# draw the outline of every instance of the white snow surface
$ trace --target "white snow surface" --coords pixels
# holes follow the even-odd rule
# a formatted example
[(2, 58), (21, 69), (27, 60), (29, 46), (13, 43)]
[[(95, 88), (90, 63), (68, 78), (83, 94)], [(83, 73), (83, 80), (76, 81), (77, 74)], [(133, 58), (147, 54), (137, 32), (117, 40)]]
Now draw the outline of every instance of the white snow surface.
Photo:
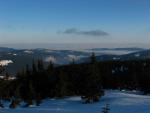
[(11, 63), (13, 63), (13, 61), (11, 60), (0, 60), (0, 65), (2, 66), (6, 66)]
[(45, 58), (45, 62), (49, 62), (56, 63), (57, 61), (55, 57), (54, 56), (50, 56)]
[(24, 53), (32, 54), (34, 52), (30, 50), (25, 50)]
[(82, 58), (86, 57), (88, 56), (80, 55), (75, 55), (71, 54), (69, 55), (65, 58), (70, 60), (68, 61), (73, 61), (73, 60), (77, 61), (81, 59)]
[(44, 100), (42, 104), (38, 107), (25, 108), (19, 107), (15, 109), (10, 109), (7, 107), (0, 109), (0, 112), (5, 113), (102, 113), (102, 107), (108, 104), (110, 109), (109, 113), (150, 113), (150, 96), (143, 95), (139, 95), (138, 93), (127, 92), (123, 91), (122, 92), (118, 91), (110, 90), (105, 92), (105, 96), (102, 97), (100, 101), (101, 102), (89, 104), (83, 104), (80, 97), (71, 97), (63, 99), (50, 99)]

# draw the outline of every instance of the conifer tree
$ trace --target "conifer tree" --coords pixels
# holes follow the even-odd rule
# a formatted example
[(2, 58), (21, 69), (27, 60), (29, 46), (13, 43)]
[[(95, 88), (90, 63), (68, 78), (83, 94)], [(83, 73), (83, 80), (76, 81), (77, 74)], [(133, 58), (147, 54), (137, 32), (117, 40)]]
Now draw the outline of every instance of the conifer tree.
[(109, 110), (109, 104), (106, 104), (102, 109), (102, 113), (109, 113), (110, 108)]
[(35, 98), (36, 106), (39, 106), (41, 104), (42, 100), (41, 96), (38, 92), (38, 95), (37, 93)]
[(13, 98), (10, 105), (9, 106), (10, 108), (15, 109), (17, 106), (17, 100), (14, 98)]
[(11, 102), (9, 106), (9, 107), (13, 109), (17, 107), (19, 105), (20, 101), (20, 91), (19, 87), (16, 87), (16, 90), (14, 91), (14, 95), (15, 96), (11, 97)]
[(61, 70), (58, 75), (58, 81), (56, 85), (56, 91), (55, 92), (57, 96), (58, 97), (63, 98), (61, 97), (67, 96), (68, 91), (67, 86), (67, 78), (63, 72), (62, 70)]
[[(11, 98), (11, 104), (8, 106), (13, 109), (17, 107), (18, 104), (19, 106), (20, 100), (20, 88), (19, 84), (15, 83), (15, 87), (14, 85), (15, 89), (13, 96)], [(18, 86), (17, 87), (17, 85), (18, 85)]]
[(50, 61), (48, 66), (47, 69), (48, 73), (51, 73), (53, 71), (54, 67), (54, 65), (52, 61)]
[(4, 91), (3, 84), (3, 80), (0, 80), (0, 108), (3, 108), (4, 106), (2, 101), (3, 99), (3, 89)]
[(85, 77), (85, 81), (84, 85), (85, 84), (84, 93), (84, 97), (86, 100), (85, 99), (86, 103), (87, 103), (99, 101), (99, 99), (103, 94), (103, 92), (101, 84), (102, 81), (101, 80), (100, 72), (99, 71), (98, 66), (95, 55), (93, 52), (91, 58), (91, 63), (89, 65), (87, 69), (87, 72)]
[(32, 64), (32, 68), (33, 74), (36, 74), (37, 70), (37, 67), (35, 61), (33, 60)]
[[(3, 84), (3, 80), (0, 80), (0, 107), (3, 108), (4, 106), (2, 102), (2, 101), (3, 97), (2, 99), (3, 95), (3, 89), (4, 91)], [(0, 74), (4, 71), (4, 67), (0, 65)]]
[(27, 95), (26, 94), (27, 98), (25, 100), (26, 104), (27, 102), (27, 107), (34, 104), (34, 102), (33, 102), (35, 99), (35, 91), (33, 86), (31, 82), (29, 82)]
[(44, 70), (44, 66), (43, 61), (42, 59), (39, 59), (38, 62), (37, 66), (38, 64), (37, 68), (38, 66), (38, 71), (43, 71)]

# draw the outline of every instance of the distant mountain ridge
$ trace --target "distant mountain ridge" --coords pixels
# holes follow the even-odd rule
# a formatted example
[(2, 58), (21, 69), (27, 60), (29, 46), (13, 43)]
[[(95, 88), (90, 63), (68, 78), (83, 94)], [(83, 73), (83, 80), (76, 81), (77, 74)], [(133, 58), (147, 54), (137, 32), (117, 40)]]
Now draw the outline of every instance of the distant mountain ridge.
[[(29, 64), (30, 67), (33, 61), (34, 60), (41, 59), (47, 64), (51, 61), (55, 63), (55, 65), (62, 65), (70, 63), (73, 59), (77, 63), (88, 62), (89, 60), (89, 58), (92, 52), (95, 52), (97, 60), (99, 61), (114, 60), (121, 60), (140, 59), (145, 59), (150, 58), (150, 50), (146, 49), (138, 48), (98, 48), (86, 50), (56, 50), (40, 48), (34, 49), (16, 49), (10, 48), (0, 47), (0, 60), (12, 61), (14, 63), (11, 63), (6, 66), (6, 70), (10, 73), (14, 74), (18, 71), (22, 69), (27, 65), (25, 64)], [(119, 54), (115, 54), (118, 52), (122, 51), (123, 52)], [(125, 55), (124, 53), (125, 51)]]
[(15, 50), (16, 49), (4, 47), (0, 47), (0, 52), (10, 52)]
[(96, 51), (103, 50), (118, 50), (121, 51), (119, 50), (130, 51), (141, 51), (146, 49), (140, 48), (135, 47), (133, 48), (94, 48), (89, 50), (98, 50)]

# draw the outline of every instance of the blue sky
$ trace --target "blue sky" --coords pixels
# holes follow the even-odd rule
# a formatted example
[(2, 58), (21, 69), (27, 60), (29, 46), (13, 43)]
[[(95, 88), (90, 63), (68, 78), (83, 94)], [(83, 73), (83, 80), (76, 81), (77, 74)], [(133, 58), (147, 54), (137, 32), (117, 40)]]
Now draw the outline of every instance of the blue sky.
[(143, 43), (150, 44), (150, 0), (0, 0), (0, 44), (11, 43), (9, 44), (18, 43), (78, 43), (122, 43), (126, 44), (131, 43)]

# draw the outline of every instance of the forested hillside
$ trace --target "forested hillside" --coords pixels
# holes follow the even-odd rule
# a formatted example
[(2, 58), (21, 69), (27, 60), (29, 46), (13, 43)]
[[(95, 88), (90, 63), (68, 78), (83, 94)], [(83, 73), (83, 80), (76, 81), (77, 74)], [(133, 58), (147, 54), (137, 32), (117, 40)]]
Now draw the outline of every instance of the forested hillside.
[[(33, 105), (40, 105), (43, 99), (50, 98), (62, 98), (70, 96), (75, 96), (73, 95), (79, 96), (83, 99), (84, 103), (96, 102), (100, 100), (100, 97), (104, 95), (104, 89), (114, 89), (125, 90), (123, 89), (140, 91), (144, 94), (150, 93), (150, 88), (149, 90), (150, 84), (150, 60), (140, 60), (118, 61), (108, 61), (98, 62), (95, 57), (94, 52), (90, 58), (91, 59), (89, 63), (85, 63), (77, 64), (74, 60), (68, 65), (61, 66), (55, 67), (51, 61), (46, 69), (42, 60), (34, 61), (34, 59), (31, 67), (27, 65), (25, 69), (22, 69), (22, 71), (17, 73), (16, 79), (12, 80), (8, 79), (9, 75), (7, 74), (4, 78), (0, 80), (0, 94), (1, 100), (10, 100), (10, 108), (16, 108), (19, 103), (23, 101), (26, 103), (26, 107)], [(2, 101), (0, 101), (1, 107), (4, 107)], [(3, 70), (3, 68), (1, 72), (5, 70)]]

